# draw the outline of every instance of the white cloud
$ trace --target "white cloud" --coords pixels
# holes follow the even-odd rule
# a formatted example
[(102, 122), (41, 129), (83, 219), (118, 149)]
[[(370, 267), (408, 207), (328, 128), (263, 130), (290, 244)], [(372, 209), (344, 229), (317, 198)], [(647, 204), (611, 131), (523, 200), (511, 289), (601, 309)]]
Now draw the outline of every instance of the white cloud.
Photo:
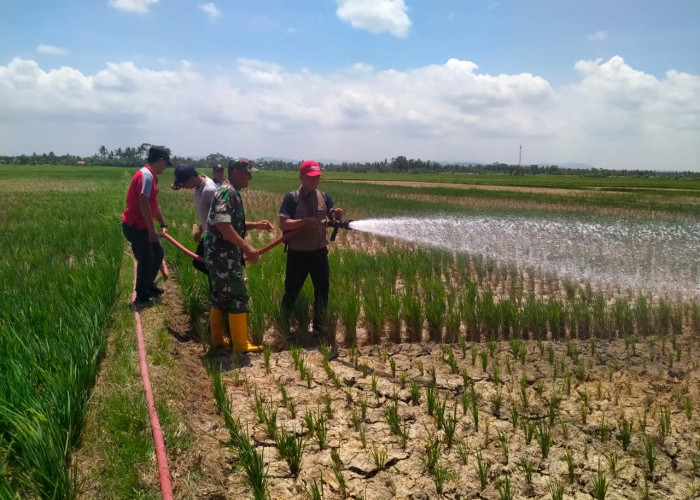
[(151, 5), (157, 3), (159, 0), (109, 0), (108, 5), (116, 9), (131, 13), (143, 14), (148, 13)]
[(406, 12), (407, 8), (403, 0), (336, 0), (338, 7), (336, 14), (342, 20), (350, 23), (354, 28), (367, 30), (373, 33), (380, 33), (387, 32), (395, 36), (402, 37), (406, 36), (411, 25), (411, 21)]
[(68, 50), (57, 46), (44, 44), (41, 44), (36, 47), (36, 52), (41, 54), (54, 55), (65, 55), (69, 53)]
[(16, 58), (0, 69), (0, 155), (50, 151), (92, 155), (100, 144), (116, 147), (152, 142), (166, 143), (179, 155), (197, 155), (218, 152), (251, 156), (326, 157), (353, 160), (377, 160), (400, 155), (433, 160), (518, 162), (518, 145), (522, 143), (526, 163), (579, 161), (609, 168), (700, 169), (697, 159), (700, 155), (700, 76), (670, 71), (661, 80), (634, 69), (617, 56), (607, 60), (579, 61), (574, 65), (581, 79), (576, 84), (556, 90), (543, 78), (528, 73), (491, 75), (480, 72), (474, 62), (456, 59), (407, 71), (377, 70), (361, 62), (334, 74), (320, 74), (304, 69), (294, 71), (264, 60), (238, 59), (233, 67), (221, 67), (213, 74), (185, 61), (165, 71), (148, 69), (127, 61), (107, 64), (105, 68), (91, 76), (69, 67), (45, 71), (34, 61)]
[(211, 20), (215, 20), (222, 16), (222, 12), (217, 7), (214, 3), (208, 3), (204, 4), (197, 4), (197, 7), (205, 13)]
[(608, 36), (607, 32), (603, 31), (598, 31), (594, 33), (587, 36), (588, 40), (593, 42), (597, 42), (607, 40)]

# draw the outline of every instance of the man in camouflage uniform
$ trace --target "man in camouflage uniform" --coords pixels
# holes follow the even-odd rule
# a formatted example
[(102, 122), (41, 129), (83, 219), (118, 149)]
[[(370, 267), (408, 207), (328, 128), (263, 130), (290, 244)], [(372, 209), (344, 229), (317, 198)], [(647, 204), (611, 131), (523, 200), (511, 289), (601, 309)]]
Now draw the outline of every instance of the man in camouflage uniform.
[(272, 224), (268, 221), (246, 222), (243, 202), (239, 192), (248, 185), (256, 169), (251, 166), (250, 161), (244, 158), (239, 158), (229, 161), (228, 178), (217, 191), (212, 202), (207, 221), (208, 230), (204, 238), (204, 257), (210, 272), (211, 291), (210, 325), (213, 351), (229, 348), (229, 344), (225, 334), (224, 320), (228, 319), (230, 332), (234, 351), (241, 353), (261, 350), (262, 346), (253, 345), (248, 341), (247, 328), (248, 296), (242, 269), (243, 259), (254, 265), (258, 259), (258, 251), (245, 241), (246, 230), (253, 229), (272, 231)]

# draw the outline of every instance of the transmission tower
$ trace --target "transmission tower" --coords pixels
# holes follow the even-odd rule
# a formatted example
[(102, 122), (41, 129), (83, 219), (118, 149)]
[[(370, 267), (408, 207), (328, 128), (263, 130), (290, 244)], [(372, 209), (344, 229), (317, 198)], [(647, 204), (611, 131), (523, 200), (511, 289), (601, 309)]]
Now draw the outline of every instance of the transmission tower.
[(519, 148), (519, 159), (518, 164), (519, 168), (521, 166), (522, 152), (522, 145), (520, 145)]

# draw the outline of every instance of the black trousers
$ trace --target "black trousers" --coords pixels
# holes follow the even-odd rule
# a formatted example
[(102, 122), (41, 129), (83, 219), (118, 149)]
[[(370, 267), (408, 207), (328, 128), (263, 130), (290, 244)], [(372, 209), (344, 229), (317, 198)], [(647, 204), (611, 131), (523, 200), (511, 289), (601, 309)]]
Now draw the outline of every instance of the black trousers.
[(314, 251), (304, 252), (288, 249), (287, 254), (285, 284), (285, 293), (282, 300), (282, 307), (291, 312), (308, 275), (310, 275), (314, 288), (314, 304), (313, 327), (320, 331), (324, 330), (324, 318), (329, 296), (329, 272), (328, 249), (324, 248)]
[(133, 254), (137, 261), (137, 270), (136, 289), (137, 297), (143, 299), (151, 296), (151, 288), (155, 286), (154, 282), (164, 258), (164, 251), (160, 241), (156, 242), (150, 242), (148, 238), (148, 229), (139, 229), (134, 225), (128, 225), (123, 222), (123, 233), (126, 238), (131, 244)]

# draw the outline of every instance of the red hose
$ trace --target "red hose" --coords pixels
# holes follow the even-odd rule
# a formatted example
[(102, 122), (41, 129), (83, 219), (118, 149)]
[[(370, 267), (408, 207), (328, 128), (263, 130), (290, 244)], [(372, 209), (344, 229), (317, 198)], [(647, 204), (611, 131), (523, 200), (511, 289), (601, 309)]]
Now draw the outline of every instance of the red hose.
[[(299, 228), (285, 233), (280, 237), (258, 250), (259, 255), (263, 254), (275, 247), (281, 243), (286, 241), (306, 228)], [(176, 240), (168, 233), (165, 232), (160, 235), (168, 240), (184, 253), (190, 257), (199, 261), (204, 262), (204, 259), (200, 256), (190, 251)]]
[(204, 259), (200, 256), (189, 250), (177, 241), (169, 234), (166, 232), (159, 234), (167, 239), (172, 243), (179, 249), (190, 257), (199, 261), (204, 262)]
[[(139, 353), (139, 362), (142, 382), (144, 389), (147, 402), (147, 407), (151, 424), (158, 467), (162, 500), (173, 500), (172, 486), (167, 457), (162, 431), (154, 401), (152, 389), (148, 369), (144, 339), (139, 311), (134, 311), (137, 334), (137, 338)], [(135, 288), (136, 278), (137, 262), (134, 257), (134, 288), (132, 296), (132, 303), (136, 298), (136, 292)]]

